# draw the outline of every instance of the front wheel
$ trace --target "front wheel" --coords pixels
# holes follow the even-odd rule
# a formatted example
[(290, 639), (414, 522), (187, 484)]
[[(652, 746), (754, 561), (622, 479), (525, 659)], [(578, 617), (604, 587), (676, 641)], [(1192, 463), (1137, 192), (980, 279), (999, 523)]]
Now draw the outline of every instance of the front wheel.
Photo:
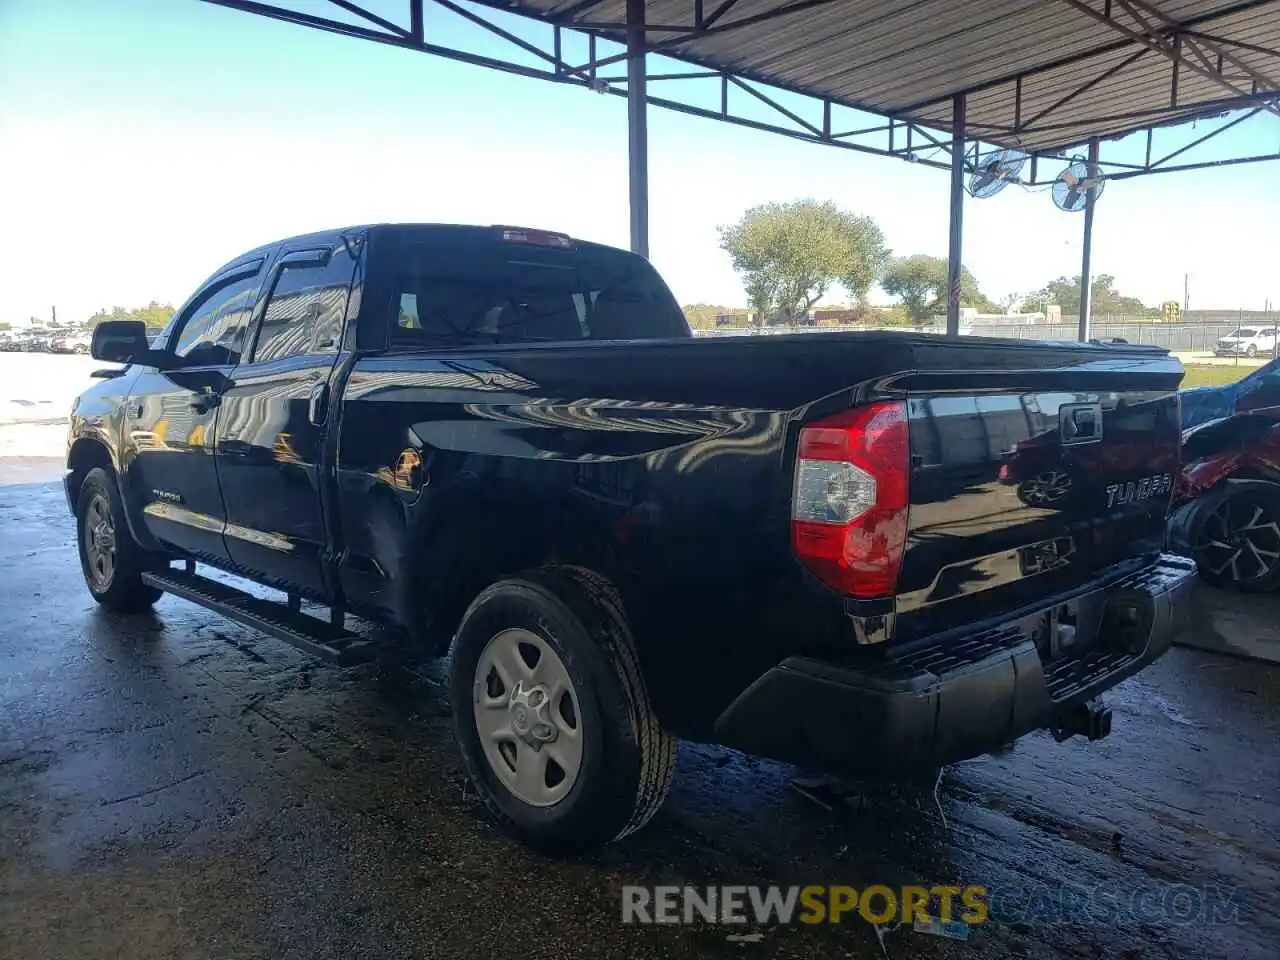
[(587, 570), (570, 567), (546, 567), (488, 587), (469, 607), (456, 636), (450, 676), (450, 696), (455, 728), (466, 769), (483, 802), (505, 830), (536, 849), (559, 854), (600, 846), (642, 827), (656, 812), (668, 792), (675, 767), (676, 741), (662, 730), (652, 712), (629, 630), (610, 585)]
[(93, 598), (106, 608), (121, 612), (135, 612), (149, 608), (159, 599), (163, 592), (142, 582), (141, 575), (147, 567), (147, 554), (133, 541), (124, 518), (123, 506), (113, 479), (103, 468), (93, 468), (85, 477), (78, 496), (77, 527), (80, 558), (85, 581)]
[(1246, 356), (1250, 359), (1256, 358), (1258, 352), (1256, 345), (1250, 344), (1246, 350)]

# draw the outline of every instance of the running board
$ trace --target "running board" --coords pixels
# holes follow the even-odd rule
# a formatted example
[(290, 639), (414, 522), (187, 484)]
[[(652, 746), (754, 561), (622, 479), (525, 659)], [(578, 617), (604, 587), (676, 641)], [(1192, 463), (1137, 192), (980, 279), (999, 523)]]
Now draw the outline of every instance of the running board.
[(142, 573), (143, 583), (207, 608), (226, 618), (270, 635), (316, 657), (344, 666), (367, 661), (376, 654), (376, 644), (342, 628), (302, 613), (290, 611), (285, 605), (260, 598), (220, 582), (183, 570), (170, 568), (163, 571)]

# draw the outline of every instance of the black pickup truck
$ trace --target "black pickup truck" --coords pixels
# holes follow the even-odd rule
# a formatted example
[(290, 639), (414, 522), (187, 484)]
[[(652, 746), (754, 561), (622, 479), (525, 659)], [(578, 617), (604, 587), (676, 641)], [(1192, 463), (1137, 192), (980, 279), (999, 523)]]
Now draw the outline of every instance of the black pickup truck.
[[(88, 589), (107, 608), (136, 611), (170, 592), (341, 663), (376, 655), (379, 635), (451, 658), (451, 703), (462, 755), (481, 796), (505, 828), (547, 850), (603, 843), (642, 826), (660, 805), (674, 772), (676, 737), (717, 742), (812, 769), (856, 776), (914, 777), (1003, 746), (1031, 730), (1104, 737), (1111, 719), (1097, 695), (1162, 655), (1184, 616), (1192, 564), (1161, 553), (1166, 513), (1179, 462), (1178, 362), (1159, 349), (867, 332), (694, 339), (671, 293), (643, 258), (548, 232), (499, 227), (393, 225), (313, 234), (258, 248), (216, 271), (150, 346), (140, 324), (105, 322), (94, 331), (93, 356), (128, 365), (81, 395), (72, 414), (66, 478)], [(257, 582), (241, 591), (202, 565)], [(352, 631), (348, 616), (390, 625), (393, 629)]]

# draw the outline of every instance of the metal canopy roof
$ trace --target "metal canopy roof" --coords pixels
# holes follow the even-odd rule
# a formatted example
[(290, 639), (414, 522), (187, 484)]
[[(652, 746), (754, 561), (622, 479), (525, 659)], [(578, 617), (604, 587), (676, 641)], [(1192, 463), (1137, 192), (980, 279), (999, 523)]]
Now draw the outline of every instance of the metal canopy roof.
[[(981, 168), (983, 146), (1017, 147), (1031, 155), (1026, 186), (1041, 186), (1036, 161), (1088, 143), (1087, 175), (1073, 182), (1085, 195), (1079, 337), (1088, 340), (1091, 244), (1094, 207), (1101, 180), (1280, 158), (1280, 149), (1191, 162), (1185, 154), (1264, 111), (1280, 117), (1280, 0), (470, 0), (204, 0), (210, 3), (300, 25), (553, 82), (627, 97), (631, 250), (648, 256), (647, 104), (835, 147), (898, 158), (950, 170), (947, 333), (959, 333), (965, 174)], [(1159, 157), (1153, 154), (1153, 131), (1160, 126), (1231, 113), (1235, 115)], [(428, 8), (481, 28), (490, 42), (483, 51), (450, 46), (427, 21)], [(1102, 158), (1101, 141), (1141, 130), (1147, 132), (1144, 162)], [(672, 82), (719, 85), (719, 107), (666, 91)], [(541, 39), (502, 21), (508, 13), (552, 27)], [(860, 129), (838, 131), (837, 109), (859, 117)], [(662, 58), (693, 65), (693, 69), (667, 70)], [(624, 53), (600, 53), (600, 43), (623, 45)], [(614, 64), (625, 68), (621, 77), (600, 72)]]
[[(1280, 4), (1274, 0), (786, 0), (650, 0), (646, 3), (647, 49), (706, 67), (884, 116), (949, 129), (955, 94), (967, 94), (967, 130), (986, 142), (1044, 153), (1057, 152), (1096, 137), (1110, 137), (1155, 125), (1280, 103)], [(624, 41), (627, 0), (480, 0), (485, 4)]]

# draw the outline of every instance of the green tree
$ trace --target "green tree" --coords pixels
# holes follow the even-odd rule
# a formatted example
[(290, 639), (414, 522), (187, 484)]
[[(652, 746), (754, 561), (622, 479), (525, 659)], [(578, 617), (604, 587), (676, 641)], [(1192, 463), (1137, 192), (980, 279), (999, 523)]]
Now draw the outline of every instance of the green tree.
[(115, 306), (109, 311), (105, 309), (100, 309), (90, 316), (85, 323), (91, 328), (95, 327), (100, 323), (110, 321), (117, 321), (133, 319), (130, 312), (119, 306)]
[[(1115, 276), (1102, 274), (1091, 281), (1091, 314), (1095, 316), (1102, 315), (1127, 316), (1149, 316), (1158, 314), (1158, 309), (1145, 306), (1139, 298), (1121, 295), (1115, 288)], [(1080, 311), (1080, 295), (1081, 275), (1070, 278), (1063, 276), (1051, 281), (1042, 288), (1026, 296), (1023, 301), (1023, 310), (1030, 312), (1045, 312), (1049, 305), (1059, 305), (1064, 316), (1078, 316)]]
[(114, 305), (109, 311), (105, 308), (97, 311), (89, 317), (86, 323), (91, 328), (102, 322), (128, 320), (141, 320), (149, 330), (158, 332), (165, 326), (176, 310), (171, 304), (161, 304), (153, 300), (148, 306), (129, 309)]
[(783, 203), (770, 203), (748, 209), (736, 224), (719, 228), (721, 248), (730, 254), (735, 269), (742, 275), (749, 305), (757, 316), (757, 322), (792, 323), (837, 285), (843, 286), (851, 296), (861, 299), (876, 280), (889, 256), (882, 232), (873, 219), (842, 210), (831, 202), (820, 203), (812, 199)]
[[(936, 315), (946, 311), (948, 276), (948, 262), (944, 259), (920, 254), (893, 260), (885, 270), (881, 285), (886, 292), (900, 299), (912, 323), (919, 325), (927, 322)], [(984, 311), (991, 310), (996, 306), (981, 293), (977, 280), (968, 269), (961, 267), (961, 304)]]
[(175, 308), (170, 304), (161, 304), (152, 300), (146, 307), (138, 308), (132, 311), (135, 319), (142, 320), (149, 330), (159, 331), (164, 327), (175, 312)]
[(695, 330), (710, 330), (716, 327), (717, 317), (742, 312), (740, 308), (736, 311), (728, 307), (717, 305), (700, 303), (682, 306), (682, 310), (691, 328)]
[(8, 331), (12, 330), (12, 324), (7, 321), (0, 321), (0, 331)]

